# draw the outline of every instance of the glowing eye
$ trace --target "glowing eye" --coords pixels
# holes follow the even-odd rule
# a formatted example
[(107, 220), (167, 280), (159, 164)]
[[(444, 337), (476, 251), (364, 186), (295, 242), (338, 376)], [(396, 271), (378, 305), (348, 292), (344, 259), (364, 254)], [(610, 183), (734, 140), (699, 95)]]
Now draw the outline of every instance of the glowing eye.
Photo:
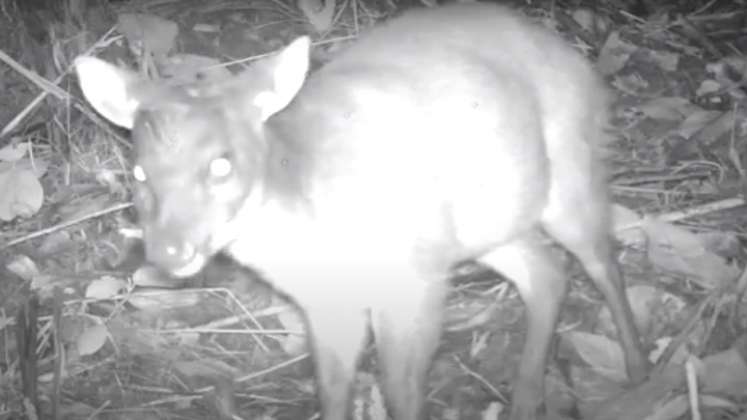
[(232, 170), (232, 164), (230, 160), (224, 157), (220, 157), (211, 161), (209, 167), (210, 175), (215, 178), (221, 178), (226, 176), (230, 174)]
[(142, 167), (138, 165), (136, 165), (133, 169), (133, 175), (136, 180), (140, 182), (144, 182), (148, 179), (147, 178), (146, 174)]

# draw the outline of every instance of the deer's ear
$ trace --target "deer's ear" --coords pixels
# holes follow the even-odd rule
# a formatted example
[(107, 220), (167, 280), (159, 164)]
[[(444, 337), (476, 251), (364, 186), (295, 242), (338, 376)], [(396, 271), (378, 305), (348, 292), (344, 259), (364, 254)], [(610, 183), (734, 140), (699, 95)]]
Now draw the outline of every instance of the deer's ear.
[(133, 94), (133, 85), (139, 81), (139, 77), (136, 73), (126, 70), (94, 57), (82, 56), (75, 59), (74, 65), (82, 91), (86, 99), (97, 112), (114, 124), (131, 130), (134, 121), (134, 117), (140, 102)]
[(254, 105), (260, 109), (262, 120), (266, 120), (284, 108), (292, 101), (303, 85), (309, 68), (310, 39), (304, 36), (295, 40), (276, 55), (268, 59), (261, 64), (269, 77), (270, 85), (256, 95), (253, 100)]

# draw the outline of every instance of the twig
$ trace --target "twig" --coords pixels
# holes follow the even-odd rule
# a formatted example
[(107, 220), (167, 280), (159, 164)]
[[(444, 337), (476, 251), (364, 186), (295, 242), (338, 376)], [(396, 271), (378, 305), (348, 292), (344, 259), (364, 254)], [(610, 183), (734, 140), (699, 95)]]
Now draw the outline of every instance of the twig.
[(745, 205), (745, 200), (740, 197), (736, 197), (707, 203), (686, 209), (658, 215), (652, 216), (647, 216), (628, 224), (614, 227), (616, 232), (621, 232), (628, 229), (639, 228), (646, 223), (647, 218), (663, 222), (673, 222), (718, 211), (739, 207)]
[(689, 318), (682, 329), (669, 343), (656, 362), (656, 365), (653, 371), (657, 374), (662, 373), (667, 367), (667, 365), (677, 349), (684, 344), (707, 308), (711, 305), (715, 303), (717, 291), (714, 291), (703, 299), (698, 305), (696, 309)]
[(701, 418), (699, 403), (698, 390), (697, 377), (693, 361), (694, 357), (691, 356), (687, 361), (685, 365), (689, 400), (690, 410), (692, 420), (700, 420)]
[(457, 357), (455, 355), (454, 360), (459, 366), (467, 375), (472, 377), (482, 384), (484, 386), (495, 396), (500, 399), (503, 403), (507, 403), (507, 400), (503, 394), (494, 386), (486, 379), (481, 375), (471, 369), (466, 365)]
[[(266, 369), (251, 373), (244, 376), (236, 379), (236, 382), (246, 382), (261, 376), (263, 376), (283, 368), (299, 362), (307, 358), (311, 355), (308, 353), (304, 353), (296, 357)], [(198, 392), (203, 392), (205, 391), (198, 390)]]
[[(50, 90), (45, 89), (38, 96), (33, 99), (29, 105), (11, 120), (0, 132), (0, 138), (2, 138), (12, 131), (45, 99)], [(66, 70), (55, 79), (54, 82), (45, 82), (40, 86), (44, 89), (44, 87), (53, 86), (55, 87), (54, 91), (57, 96), (61, 90), (58, 91), (57, 85), (65, 78), (72, 68), (72, 62)], [(113, 33), (117, 26), (113, 27), (102, 36), (99, 41), (91, 46), (84, 54), (89, 54), (105, 39)], [(44, 79), (37, 75), (37, 76), (30, 79), (39, 85), (38, 79)], [(65, 95), (60, 98), (64, 99), (69, 96), (66, 92), (62, 91)], [(27, 72), (21, 72), (23, 74), (28, 76)]]
[(105, 209), (100, 210), (80, 217), (54, 226), (40, 230), (24, 236), (12, 240), (7, 243), (0, 246), (0, 250), (6, 249), (26, 241), (39, 237), (53, 233), (88, 220), (100, 217), (107, 214), (127, 209), (133, 205), (130, 201), (126, 203), (120, 203)]
[[(234, 380), (238, 383), (248, 381), (261, 376), (271, 373), (275, 371), (299, 362), (309, 357), (310, 353), (303, 353), (303, 354), (263, 370), (257, 371)], [(184, 398), (171, 395), (170, 396), (143, 404), (142, 407), (152, 407), (172, 401), (176, 398)], [(196, 394), (204, 394), (213, 391), (215, 388), (214, 384), (206, 387), (199, 388), (192, 391)], [(191, 396), (190, 399), (196, 398), (200, 398), (200, 396)], [(170, 392), (165, 390), (162, 392)]]

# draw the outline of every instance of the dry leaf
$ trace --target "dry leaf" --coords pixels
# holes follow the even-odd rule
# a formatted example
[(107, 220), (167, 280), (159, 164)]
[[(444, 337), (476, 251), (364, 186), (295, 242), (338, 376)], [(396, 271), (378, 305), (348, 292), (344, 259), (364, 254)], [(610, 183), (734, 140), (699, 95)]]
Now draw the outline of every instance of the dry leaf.
[(0, 314), (0, 331), (3, 331), (7, 327), (15, 324), (15, 320), (14, 317), (6, 316), (4, 316), (1, 312)]
[(699, 109), (688, 115), (676, 130), (676, 133), (686, 139), (690, 138), (695, 134), (701, 131), (706, 126), (719, 118), (722, 113), (718, 111), (709, 111), (707, 110)]
[(635, 96), (638, 96), (640, 91), (646, 91), (649, 87), (649, 82), (636, 73), (632, 73), (624, 76), (615, 76), (611, 83), (611, 85), (621, 92)]
[(8, 271), (12, 272), (26, 281), (32, 281), (34, 277), (39, 276), (41, 273), (34, 261), (25, 255), (17, 255), (5, 267)]
[(673, 72), (677, 70), (680, 56), (678, 54), (661, 50), (650, 50), (649, 58), (655, 63), (663, 70), (667, 72)]
[(647, 420), (672, 420), (680, 418), (684, 414), (688, 412), (689, 408), (689, 403), (686, 395), (680, 394), (672, 398), (653, 408), (653, 413), (645, 418)]
[(586, 8), (579, 8), (572, 13), (572, 17), (575, 22), (581, 27), (585, 30), (591, 33), (595, 29), (594, 25), (595, 19), (594, 13), (590, 10)]
[(0, 220), (5, 221), (10, 221), (18, 217), (31, 217), (40, 209), (43, 203), (43, 189), (34, 172), (19, 165), (0, 165)]
[(648, 117), (657, 120), (676, 121), (680, 121), (688, 115), (692, 114), (696, 108), (688, 99), (677, 97), (662, 97), (655, 98), (637, 107), (638, 110)]
[(613, 31), (608, 37), (600, 52), (596, 65), (598, 71), (604, 75), (611, 75), (616, 73), (623, 68), (628, 61), (630, 57), (639, 47), (626, 42), (621, 39), (618, 31)]
[(131, 47), (139, 49), (141, 48), (157, 56), (165, 56), (173, 48), (178, 32), (178, 28), (177, 24), (171, 21), (167, 20), (155, 15), (145, 14), (125, 13), (118, 16), (118, 26), (119, 30), (126, 38)]
[(0, 161), (9, 162), (14, 162), (19, 160), (27, 154), (28, 150), (28, 143), (15, 143), (11, 138), (11, 143), (0, 149)]
[(38, 249), (41, 256), (50, 256), (65, 250), (71, 249), (78, 245), (71, 237), (70, 233), (67, 231), (58, 231), (46, 236)]
[(704, 392), (726, 394), (741, 397), (747, 396), (747, 363), (742, 357), (736, 348), (732, 348), (725, 351), (705, 357), (702, 361), (703, 367), (702, 373), (698, 376), (701, 378)]
[(697, 133), (697, 137), (706, 141), (707, 142), (713, 142), (732, 130), (735, 126), (735, 119), (736, 117), (734, 111), (723, 112), (722, 114), (715, 119), (711, 120)]
[(143, 265), (136, 270), (132, 275), (133, 282), (136, 286), (143, 287), (173, 288), (175, 282), (162, 271), (151, 265)]
[(695, 92), (698, 97), (708, 94), (718, 92), (722, 87), (720, 83), (715, 80), (711, 79), (703, 80)]
[(642, 223), (642, 217), (636, 212), (618, 204), (612, 204), (612, 211), (613, 231), (616, 239), (626, 246), (640, 246), (646, 243), (646, 239), (645, 235), (641, 230), (637, 228)]
[(587, 413), (581, 418), (599, 420), (637, 420), (648, 418), (654, 414), (671, 399), (674, 391), (681, 389), (684, 384), (684, 377), (683, 368), (679, 366), (668, 366), (662, 372), (653, 375), (645, 382), (631, 389), (627, 390), (622, 394), (606, 401), (594, 411), (593, 415)]
[[(645, 338), (651, 330), (653, 321), (652, 316), (653, 313), (652, 308), (661, 303), (662, 296), (665, 292), (648, 285), (638, 285), (626, 288), (626, 294), (634, 316), (634, 321), (640, 334)], [(606, 334), (616, 334), (617, 330), (613, 320), (608, 306), (606, 304), (600, 311), (598, 318), (599, 319), (598, 328)]]
[(620, 383), (627, 381), (627, 377), (622, 349), (618, 343), (604, 336), (578, 331), (572, 331), (563, 334), (563, 338), (575, 349), (578, 354), (594, 371), (607, 378)]
[(335, 7), (335, 0), (298, 0), (298, 7), (303, 11), (309, 22), (314, 27), (316, 31), (320, 33), (328, 31), (332, 25)]
[[(607, 401), (614, 400), (624, 391), (624, 386), (617, 381), (613, 381), (605, 377), (600, 375), (592, 368), (579, 364), (571, 364), (569, 377), (573, 387), (573, 393), (577, 398), (577, 408), (580, 414), (579, 418), (586, 419), (593, 418), (592, 413), (596, 412), (603, 403)], [(604, 420), (608, 420), (615, 417), (609, 417)]]
[(86, 298), (99, 299), (109, 299), (114, 297), (127, 287), (127, 282), (121, 279), (108, 276), (105, 276), (91, 282), (86, 289), (85, 296)]
[(708, 250), (698, 236), (684, 229), (668, 223), (652, 220), (646, 220), (643, 226), (649, 239), (648, 258), (657, 266), (668, 271), (688, 276), (702, 287), (709, 289), (721, 286), (738, 278), (739, 273), (737, 269), (727, 264), (724, 259)]
[(103, 325), (95, 325), (84, 330), (83, 332), (76, 341), (79, 354), (82, 356), (93, 354), (103, 347), (108, 336), (107, 328)]
[(305, 334), (299, 334), (299, 332), (305, 332), (306, 328), (303, 317), (297, 309), (289, 307), (284, 311), (280, 312), (277, 317), (284, 329), (294, 333), (288, 334), (281, 340), (281, 345), (286, 354), (293, 356), (299, 355), (307, 351), (307, 343)]

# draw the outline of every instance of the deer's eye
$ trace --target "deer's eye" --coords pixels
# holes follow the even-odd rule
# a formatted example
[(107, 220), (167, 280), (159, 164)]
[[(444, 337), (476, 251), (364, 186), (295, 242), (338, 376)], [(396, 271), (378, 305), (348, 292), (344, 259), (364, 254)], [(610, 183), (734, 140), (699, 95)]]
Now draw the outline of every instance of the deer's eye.
[(228, 156), (223, 156), (218, 158), (213, 159), (209, 164), (209, 174), (212, 179), (217, 181), (225, 178), (230, 175), (233, 171), (233, 164)]
[(133, 177), (139, 182), (143, 183), (147, 181), (147, 176), (144, 170), (141, 165), (135, 165), (133, 169)]

